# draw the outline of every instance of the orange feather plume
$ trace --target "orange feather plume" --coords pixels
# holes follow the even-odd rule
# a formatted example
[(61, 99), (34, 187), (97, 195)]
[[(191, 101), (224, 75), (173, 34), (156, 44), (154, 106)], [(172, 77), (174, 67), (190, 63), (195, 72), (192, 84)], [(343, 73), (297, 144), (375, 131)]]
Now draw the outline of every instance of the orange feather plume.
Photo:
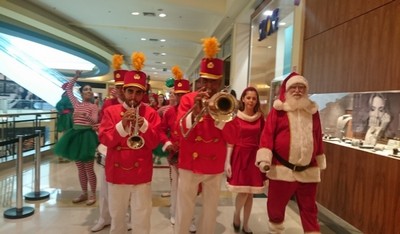
[(144, 67), (145, 57), (144, 53), (140, 52), (135, 52), (131, 55), (132, 65), (136, 71), (140, 71)]
[(181, 80), (183, 76), (183, 74), (180, 68), (178, 67), (180, 66), (173, 66), (171, 69), (172, 72), (176, 80)]
[(202, 39), (203, 45), (203, 50), (206, 58), (210, 58), (210, 59), (215, 57), (215, 56), (218, 52), (220, 50), (219, 46), (220, 46), (218, 41), (216, 37), (209, 37), (211, 38), (206, 38)]
[(120, 70), (122, 65), (124, 61), (123, 60), (123, 55), (118, 54), (114, 54), (112, 60), (112, 65), (115, 71), (116, 70)]

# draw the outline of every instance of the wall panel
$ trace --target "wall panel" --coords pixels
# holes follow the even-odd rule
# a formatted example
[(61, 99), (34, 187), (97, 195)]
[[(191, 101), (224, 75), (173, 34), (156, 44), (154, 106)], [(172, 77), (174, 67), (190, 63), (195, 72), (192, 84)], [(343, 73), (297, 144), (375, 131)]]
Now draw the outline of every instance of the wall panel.
[(305, 39), (307, 39), (330, 29), (350, 20), (366, 13), (384, 5), (388, 3), (392, 2), (392, 0), (347, 0), (307, 0), (306, 2), (307, 8), (306, 12), (305, 31)]
[(367, 91), (400, 90), (400, 66), (397, 64), (400, 59), (400, 28), (400, 13), (400, 0), (397, 0), (390, 3), (328, 30), (304, 41), (303, 73), (310, 83), (310, 93), (358, 92)]
[(399, 233), (398, 222), (400, 219), (400, 160), (373, 154), (358, 150), (329, 143), (325, 143), (325, 152), (327, 156), (327, 169), (323, 171), (321, 176), (322, 181), (318, 188), (317, 201), (322, 205), (366, 234), (387, 233)]

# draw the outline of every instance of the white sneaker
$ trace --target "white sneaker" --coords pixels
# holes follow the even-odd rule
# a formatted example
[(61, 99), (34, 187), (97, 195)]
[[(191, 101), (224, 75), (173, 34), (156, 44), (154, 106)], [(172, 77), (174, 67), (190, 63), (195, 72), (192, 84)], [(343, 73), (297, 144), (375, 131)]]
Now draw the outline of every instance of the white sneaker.
[(102, 230), (106, 227), (110, 225), (110, 223), (100, 222), (99, 222), (91, 228), (91, 231), (94, 232), (98, 232)]
[(175, 218), (171, 216), (170, 218), (170, 222), (173, 226), (175, 223)]
[(196, 228), (195, 224), (193, 223), (192, 223), (189, 228), (189, 232), (194, 233), (195, 233), (197, 229)]

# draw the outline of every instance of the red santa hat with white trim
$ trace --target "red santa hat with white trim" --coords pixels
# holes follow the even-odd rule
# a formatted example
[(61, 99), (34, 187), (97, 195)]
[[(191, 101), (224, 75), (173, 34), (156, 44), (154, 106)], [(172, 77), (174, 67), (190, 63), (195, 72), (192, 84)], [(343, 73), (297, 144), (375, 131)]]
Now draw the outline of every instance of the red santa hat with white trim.
[(292, 72), (285, 78), (281, 85), (279, 93), (279, 98), (274, 101), (273, 106), (273, 107), (278, 110), (282, 110), (286, 108), (283, 107), (286, 100), (285, 94), (286, 96), (286, 92), (292, 85), (297, 84), (303, 84), (306, 88), (305, 95), (309, 94), (308, 93), (309, 86), (308, 82), (304, 77), (299, 74), (295, 72)]

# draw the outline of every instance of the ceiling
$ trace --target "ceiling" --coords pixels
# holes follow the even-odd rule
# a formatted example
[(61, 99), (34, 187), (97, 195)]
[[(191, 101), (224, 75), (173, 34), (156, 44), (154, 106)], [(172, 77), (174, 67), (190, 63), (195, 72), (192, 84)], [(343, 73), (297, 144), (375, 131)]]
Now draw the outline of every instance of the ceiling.
[[(147, 56), (143, 71), (150, 75), (152, 88), (163, 89), (165, 82), (171, 75), (171, 67), (178, 64), (188, 77), (197, 69), (200, 59), (203, 55), (202, 50), (201, 39), (210, 36), (215, 36), (221, 40), (228, 35), (234, 23), (250, 23), (250, 15), (261, 1), (257, 0), (126, 0), (70, 0), (66, 1), (58, 0), (1, 0), (0, 11), (1, 20), (7, 20), (34, 31), (47, 34), (54, 39), (79, 48), (83, 51), (93, 54), (111, 63), (113, 54), (123, 54), (127, 66), (126, 69), (132, 69), (129, 65), (132, 52), (141, 51)], [(112, 80), (112, 67), (107, 75), (88, 78), (93, 82), (107, 82)], [(161, 12), (166, 14), (165, 18), (157, 17)], [(140, 12), (136, 17), (131, 12)], [(165, 42), (160, 41), (163, 38)]]

